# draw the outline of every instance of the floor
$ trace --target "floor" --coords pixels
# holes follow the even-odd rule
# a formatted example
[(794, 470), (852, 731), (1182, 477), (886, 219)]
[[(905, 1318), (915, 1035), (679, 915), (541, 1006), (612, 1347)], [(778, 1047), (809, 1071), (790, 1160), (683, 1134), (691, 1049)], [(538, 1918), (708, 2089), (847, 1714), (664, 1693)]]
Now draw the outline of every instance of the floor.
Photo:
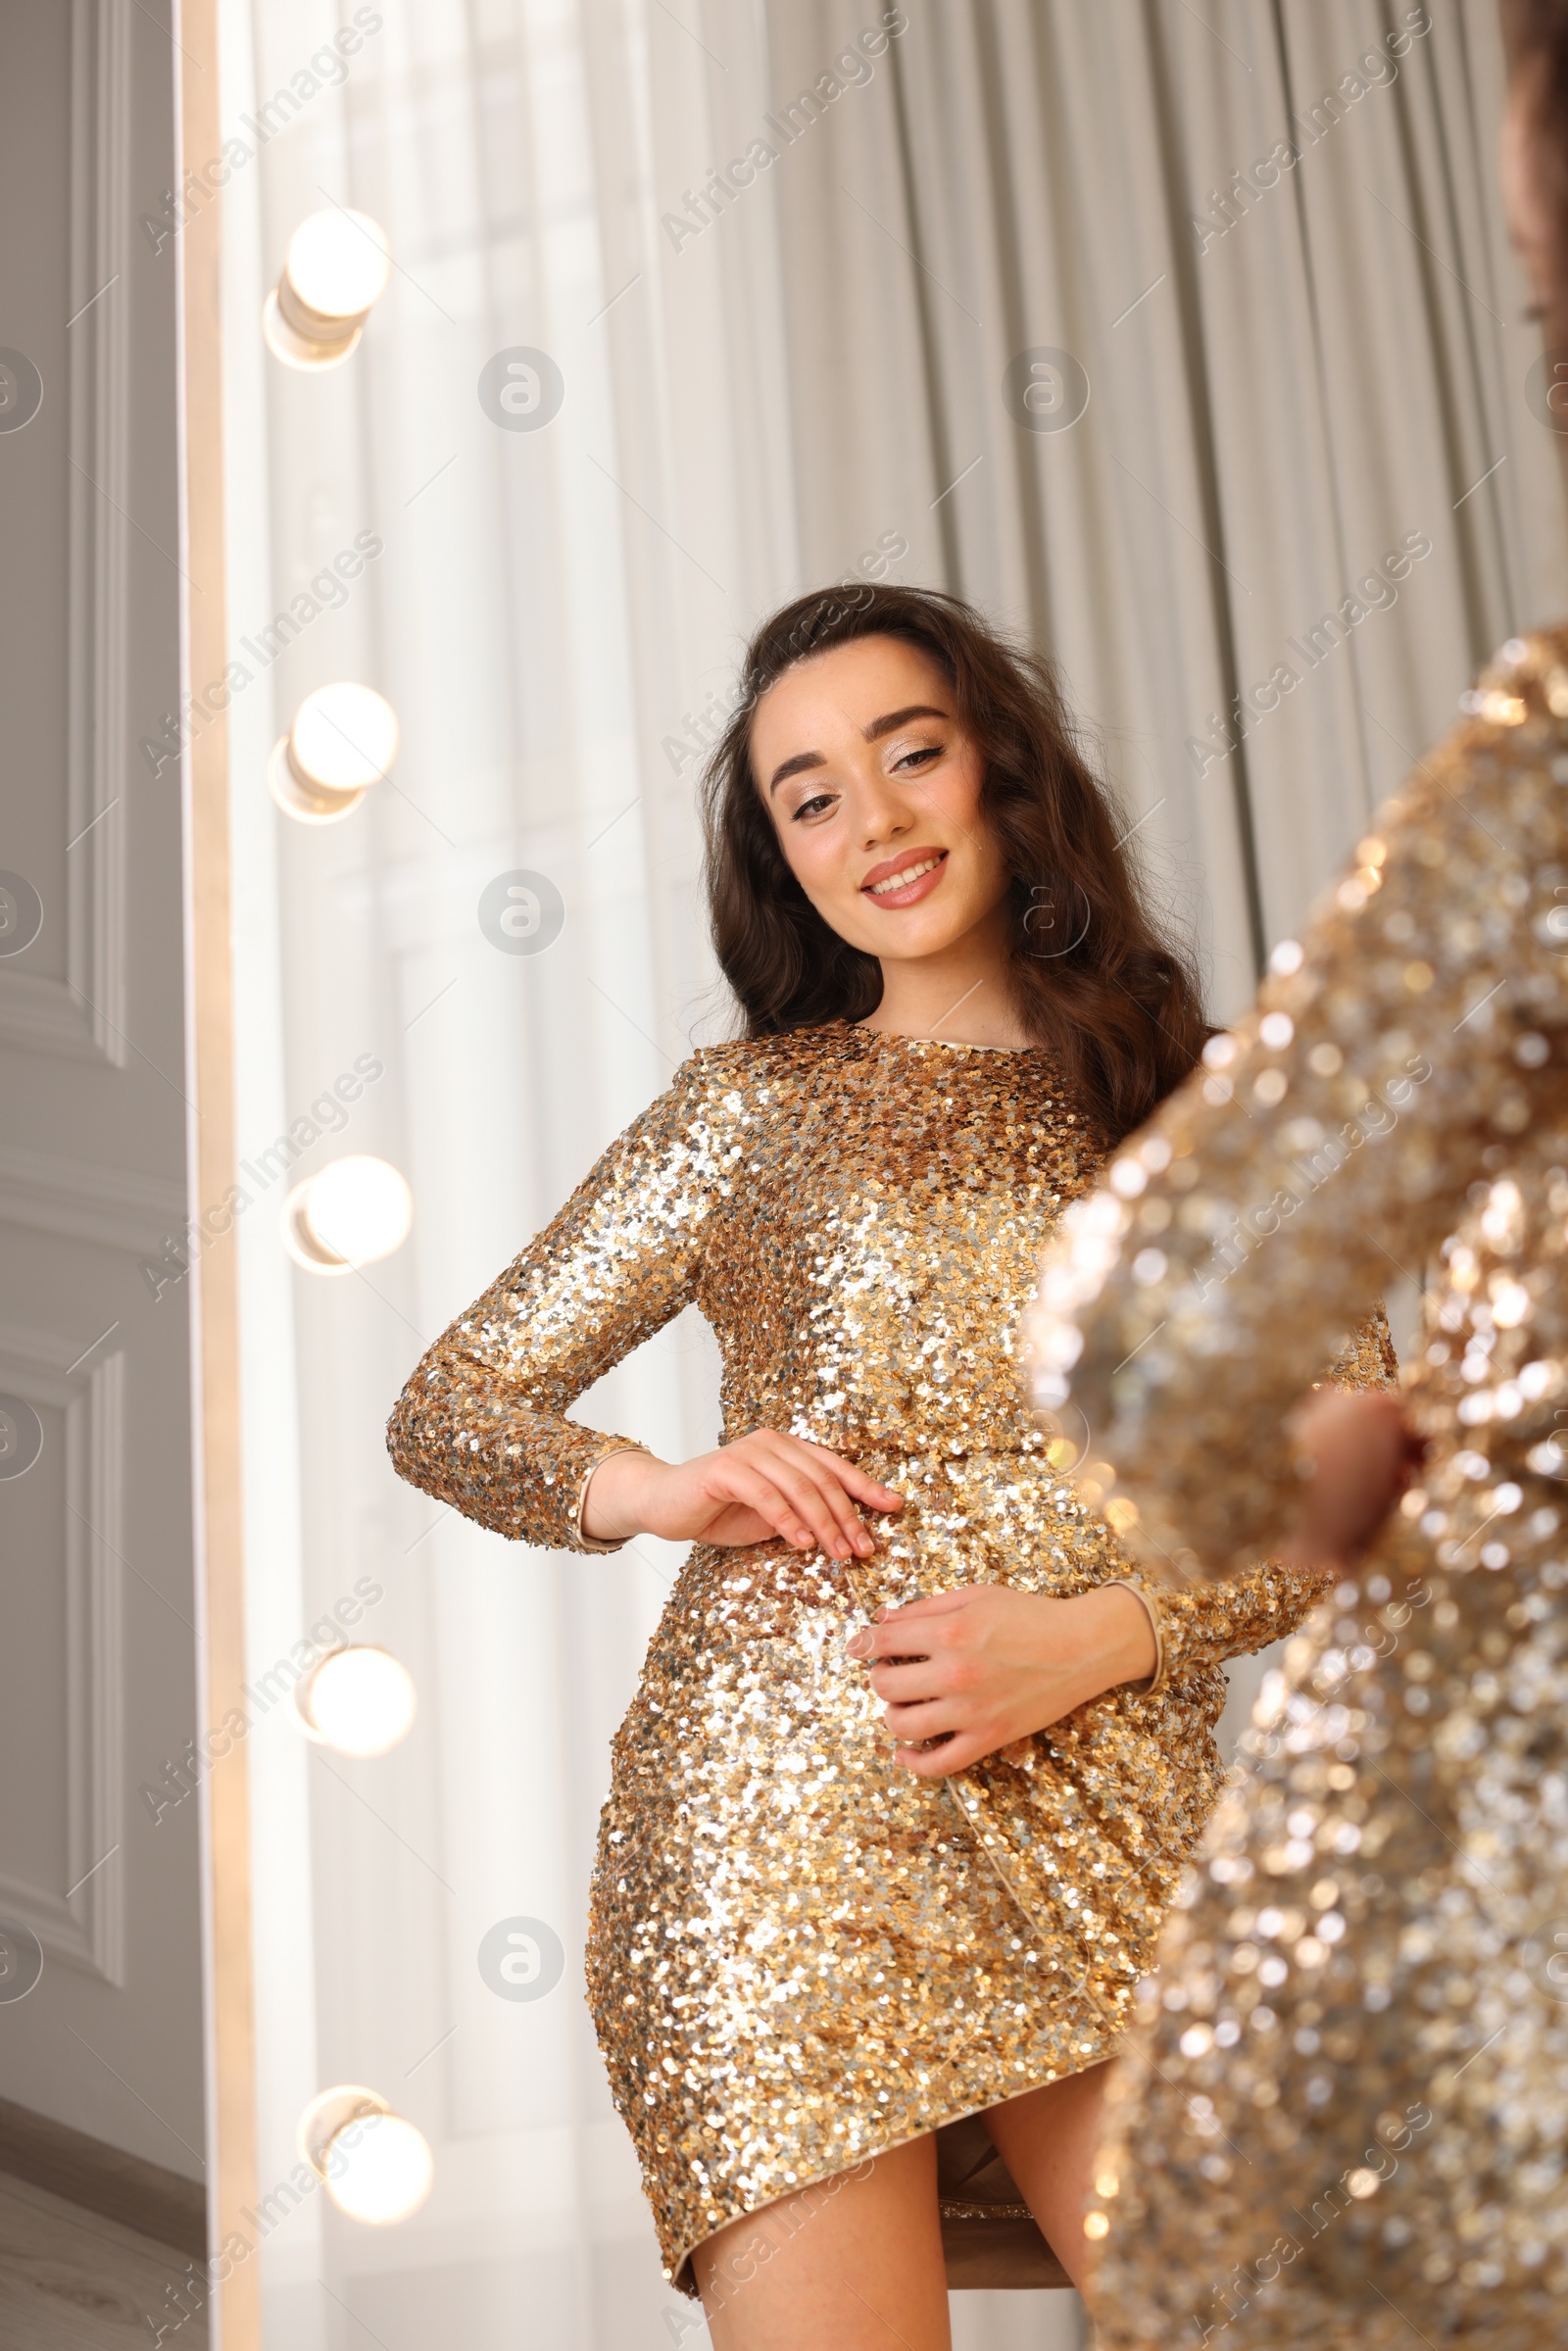
[(161, 2343), (171, 2351), (207, 2351), (208, 2333), (205, 2312), (200, 2306), (199, 2266), (189, 2258), (16, 2179), (0, 2175), (0, 2351), (131, 2351)]
[(1080, 2351), (1087, 2340), (1083, 2308), (1076, 2293), (1058, 2291), (960, 2292), (950, 2296), (954, 2351)]
[[(0, 2174), (0, 2351), (207, 2351), (208, 2329), (193, 2260), (24, 2182)], [(1074, 2351), (1084, 2338), (1076, 2296), (1061, 2294), (962, 2294), (953, 2297), (955, 2351)]]

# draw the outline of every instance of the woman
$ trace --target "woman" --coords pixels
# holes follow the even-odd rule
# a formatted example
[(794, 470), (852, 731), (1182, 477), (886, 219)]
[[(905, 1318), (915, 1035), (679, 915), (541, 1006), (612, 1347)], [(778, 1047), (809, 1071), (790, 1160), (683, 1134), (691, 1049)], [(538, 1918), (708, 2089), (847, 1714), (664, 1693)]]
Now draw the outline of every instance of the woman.
[[(1293, 1626), (1318, 1590), (1298, 1571), (1263, 1567), (1223, 1592), (1164, 1597), (1064, 1485), (1017, 1392), (1009, 1346), (1047, 1230), (1114, 1144), (1189, 1070), (1205, 1035), (1190, 974), (1144, 911), (1110, 808), (1078, 756), (1048, 667), (1011, 650), (954, 598), (868, 587), (789, 607), (751, 645), (740, 707), (709, 772), (709, 894), (717, 956), (747, 1017), (744, 1042), (697, 1053), (546, 1230), (423, 1359), (393, 1415), (390, 1446), (402, 1474), (497, 1531), (552, 1546), (610, 1551), (642, 1531), (693, 1543), (615, 1746), (593, 1895), (589, 1991), (616, 2100), (637, 2143), (668, 2276), (703, 2296), (720, 2346), (947, 2344), (944, 2224), (956, 2280), (1061, 2283), (1040, 2232), (1077, 2275), (1082, 2190), (1102, 2075), (1179, 1869), (1216, 1793), (1220, 1661)], [(883, 1606), (942, 1590), (979, 1645), (1005, 1645), (1021, 1613), (1051, 1653), (1025, 1712), (948, 1751), (888, 1747), (845, 1635)], [(567, 1406), (612, 1363), (695, 1299), (724, 1347), (724, 1443), (679, 1465), (566, 1419)]]
[[(1466, 716), (1387, 808), (1301, 941), (1278, 951), (1257, 1009), (1117, 1163), (1048, 1261), (1034, 1332), (1041, 1399), (1090, 1412), (1116, 1472), (1123, 1514), (1200, 1575), (1222, 1575), (1287, 1527), (1309, 1472), (1297, 1555), (1352, 1555), (1413, 1466), (1398, 1514), (1289, 1655), (1287, 1672), (1254, 1722), (1255, 1776), (1221, 1808), (1196, 1886), (1173, 1922), (1147, 2012), (1148, 2055), (1122, 2075), (1084, 2227), (1101, 2256), (1095, 2296), (1106, 2347), (1219, 2340), (1231, 2351), (1443, 2342), (1523, 2351), (1560, 2338), (1568, 2266), (1568, 629), (1509, 641), (1465, 701)], [(1559, 351), (1568, 329), (1568, 8), (1526, 3), (1505, 13), (1512, 68), (1503, 166), (1512, 225)], [(1408, 1404), (1416, 1461), (1383, 1407), (1287, 1413), (1324, 1344), (1373, 1294), (1388, 1256), (1432, 1268)]]

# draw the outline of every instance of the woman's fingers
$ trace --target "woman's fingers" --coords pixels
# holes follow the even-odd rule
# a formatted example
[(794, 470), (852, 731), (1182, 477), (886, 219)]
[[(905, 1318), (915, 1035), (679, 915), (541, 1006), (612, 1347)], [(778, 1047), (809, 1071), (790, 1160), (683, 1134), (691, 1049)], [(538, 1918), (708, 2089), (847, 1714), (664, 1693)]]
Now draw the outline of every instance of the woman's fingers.
[[(619, 1538), (645, 1529), (675, 1541), (704, 1537), (732, 1543), (776, 1536), (798, 1548), (818, 1548), (832, 1557), (869, 1556), (877, 1547), (857, 1507), (885, 1512), (903, 1509), (904, 1497), (824, 1447), (769, 1428), (752, 1432), (709, 1455), (679, 1465), (661, 1463), (646, 1455), (611, 1455), (592, 1478), (588, 1494), (583, 1530), (596, 1538)], [(741, 1534), (748, 1511), (761, 1524)], [(711, 1529), (727, 1523), (727, 1535), (714, 1536)]]
[(904, 1744), (894, 1750), (894, 1762), (915, 1776), (928, 1779), (950, 1776), (965, 1769), (991, 1751), (995, 1742), (982, 1734), (970, 1731), (956, 1733), (929, 1749)]
[(889, 1704), (903, 1704), (949, 1696), (952, 1692), (952, 1685), (942, 1660), (928, 1657), (912, 1657), (900, 1660), (884, 1659), (873, 1667), (868, 1677), (875, 1694)]
[(855, 1508), (857, 1499), (863, 1500), (870, 1507), (887, 1506), (876, 1499), (890, 1493), (828, 1451), (811, 1444), (769, 1433), (782, 1464), (806, 1476), (824, 1496), (843, 1528), (852, 1549), (867, 1554), (874, 1546)]
[(801, 1516), (830, 1556), (870, 1555), (876, 1545), (858, 1516), (856, 1503), (886, 1513), (904, 1508), (904, 1497), (822, 1446), (772, 1429), (756, 1430), (719, 1452), (719, 1462), (746, 1460), (796, 1501)]
[(905, 1506), (905, 1497), (895, 1490), (872, 1479), (854, 1465), (829, 1454), (827, 1458), (849, 1492), (858, 1500), (881, 1511), (890, 1512), (902, 1510)]
[(795, 1447), (828, 1469), (832, 1476), (854, 1498), (881, 1511), (902, 1510), (905, 1505), (905, 1497), (895, 1490), (871, 1478), (856, 1465), (811, 1441), (791, 1439), (774, 1432), (781, 1445)]
[(792, 1503), (802, 1523), (810, 1529), (818, 1547), (832, 1555), (847, 1555), (870, 1544), (847, 1504), (842, 1504), (825, 1482), (819, 1484), (795, 1462), (774, 1457), (768, 1459), (765, 1473)]
[(902, 1741), (912, 1741), (975, 1727), (971, 1713), (959, 1708), (951, 1697), (940, 1692), (885, 1705), (883, 1717), (885, 1728)]
[(753, 1500), (753, 1489), (741, 1482), (760, 1478), (762, 1487), (780, 1498), (785, 1510), (785, 1520), (772, 1519), (786, 1539), (797, 1547), (817, 1547), (830, 1556), (867, 1555), (875, 1546), (847, 1502), (843, 1502), (826, 1481), (819, 1485), (795, 1461), (770, 1451), (721, 1464), (722, 1484), (733, 1484), (737, 1498)]
[(848, 1653), (862, 1663), (873, 1664), (885, 1659), (941, 1653), (951, 1642), (955, 1629), (950, 1620), (968, 1606), (971, 1595), (961, 1591), (924, 1597), (898, 1609), (882, 1611), (873, 1624), (859, 1628), (846, 1643)]
[(832, 1448), (813, 1440), (795, 1437), (783, 1431), (766, 1432), (785, 1444), (810, 1454), (846, 1476), (863, 1480), (880, 1493), (895, 1495), (902, 1500), (896, 1490), (881, 1485), (845, 1456), (839, 1454)]
[[(905, 1498), (820, 1445), (767, 1429), (754, 1431), (690, 1468), (699, 1472), (702, 1492), (710, 1503), (740, 1505), (755, 1511), (777, 1535), (797, 1548), (816, 1547), (831, 1557), (869, 1556), (877, 1545), (858, 1515), (857, 1504), (882, 1511), (902, 1509)], [(670, 1534), (699, 1531), (671, 1526)]]
[(821, 1538), (823, 1548), (833, 1553), (868, 1555), (874, 1547), (842, 1485), (815, 1449), (804, 1445), (792, 1446), (778, 1439), (761, 1450), (767, 1474), (795, 1498)]
[(712, 1497), (719, 1502), (738, 1501), (751, 1508), (786, 1542), (796, 1547), (809, 1547), (815, 1538), (811, 1526), (806, 1522), (799, 1502), (776, 1481), (742, 1460), (726, 1463), (719, 1492)]
[(974, 1605), (977, 1592), (992, 1589), (988, 1587), (967, 1587), (922, 1596), (896, 1609), (885, 1609), (880, 1612), (877, 1621), (878, 1627), (895, 1626), (907, 1622), (921, 1622), (932, 1617), (949, 1615)]

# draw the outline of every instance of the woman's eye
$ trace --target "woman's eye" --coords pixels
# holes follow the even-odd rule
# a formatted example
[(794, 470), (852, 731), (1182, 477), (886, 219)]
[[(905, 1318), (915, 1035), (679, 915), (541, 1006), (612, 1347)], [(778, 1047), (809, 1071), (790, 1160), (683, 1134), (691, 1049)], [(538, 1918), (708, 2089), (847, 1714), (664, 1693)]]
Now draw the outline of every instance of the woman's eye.
[(833, 804), (832, 796), (827, 794), (819, 794), (801, 804), (794, 811), (792, 820), (799, 821), (830, 808)]
[(895, 759), (895, 768), (906, 768), (928, 763), (941, 755), (942, 746), (921, 747)]

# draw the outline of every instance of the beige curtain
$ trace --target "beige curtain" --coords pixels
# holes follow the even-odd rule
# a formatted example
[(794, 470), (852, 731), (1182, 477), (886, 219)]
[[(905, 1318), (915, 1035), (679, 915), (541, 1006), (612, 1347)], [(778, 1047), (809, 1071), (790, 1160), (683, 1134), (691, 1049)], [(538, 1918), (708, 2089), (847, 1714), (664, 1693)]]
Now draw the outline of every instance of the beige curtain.
[[(921, 10), (890, 51), (893, 89), (846, 96), (778, 167), (802, 572), (834, 571), (893, 522), (911, 539), (911, 573), (973, 597), (1057, 655), (1153, 859), (1205, 929), (1221, 1014), (1250, 994), (1262, 951), (1289, 930), (1415, 753), (1445, 724), (1472, 668), (1514, 627), (1564, 610), (1560, 486), (1548, 430), (1526, 404), (1526, 378), (1540, 346), (1501, 226), (1494, 167), (1501, 67), (1492, 0), (1408, 9), (1337, 0), (979, 0)], [(1089, 406), (1070, 427), (1024, 430), (1003, 395), (1009, 361), (1039, 347), (1068, 351), (1088, 376)], [(792, 90), (831, 60), (844, 9), (791, 3), (771, 13), (775, 86)], [(1309, 632), (1371, 573), (1372, 583), (1314, 643)], [(1400, 563), (1412, 533), (1432, 552)]]
[[(788, 594), (855, 574), (956, 588), (1057, 656), (1162, 892), (1204, 942), (1223, 1017), (1496, 640), (1568, 605), (1555, 455), (1528, 394), (1534, 349), (1492, 181), (1500, 66), (1490, 0), (1387, 8), (1358, 0), (377, 0), (345, 77), (311, 70), (331, 22), (312, 0), (225, 0), (225, 121), (276, 123), (226, 189), (228, 431), (235, 643), (264, 627), (366, 528), (385, 550), (233, 698), (241, 1151), (253, 1159), (363, 1053), (386, 1072), (294, 1172), (352, 1150), (392, 1158), (415, 1190), (414, 1238), (362, 1280), (314, 1283), (284, 1259), (270, 1194), (243, 1216), (250, 1632), (260, 1676), (363, 1575), (384, 1589), (365, 1631), (406, 1659), (421, 1692), (416, 1733), (374, 1763), (308, 1754), (279, 1707), (251, 1736), (263, 2182), (286, 2180), (305, 2098), (338, 2080), (377, 2086), (432, 2139), (438, 2187), (414, 2221), (376, 2233), (324, 2221), (318, 2195), (286, 2212), (261, 2245), (270, 2345), (513, 2343), (519, 2329), (570, 2351), (702, 2342), (666, 2288), (576, 1989), (587, 1870), (609, 1748), (676, 1557), (654, 1542), (613, 1562), (519, 1553), (398, 1486), (380, 1448), (385, 1411), (419, 1349), (563, 1200), (599, 1149), (723, 1020), (702, 933), (692, 782), (751, 625)], [(383, 221), (399, 265), (354, 360), (318, 380), (285, 375), (261, 350), (258, 312), (297, 220), (334, 199)], [(308, 831), (274, 812), (266, 757), (302, 695), (337, 676), (379, 686), (404, 726), (394, 776), (342, 825)], [(711, 1342), (685, 1319), (586, 1399), (585, 1416), (686, 1453), (713, 1441)], [(506, 2003), (479, 1977), (482, 1935), (516, 1914), (556, 1924), (569, 1972), (549, 2000)], [(561, 936), (538, 955), (500, 953), (477, 917), (486, 885), (516, 869), (547, 875), (564, 907)], [(481, 371), (519, 346), (554, 359), (565, 396), (545, 429), (513, 431), (480, 402)], [(1071, 2322), (1024, 2297), (958, 2298), (961, 2340), (1044, 2345)]]

